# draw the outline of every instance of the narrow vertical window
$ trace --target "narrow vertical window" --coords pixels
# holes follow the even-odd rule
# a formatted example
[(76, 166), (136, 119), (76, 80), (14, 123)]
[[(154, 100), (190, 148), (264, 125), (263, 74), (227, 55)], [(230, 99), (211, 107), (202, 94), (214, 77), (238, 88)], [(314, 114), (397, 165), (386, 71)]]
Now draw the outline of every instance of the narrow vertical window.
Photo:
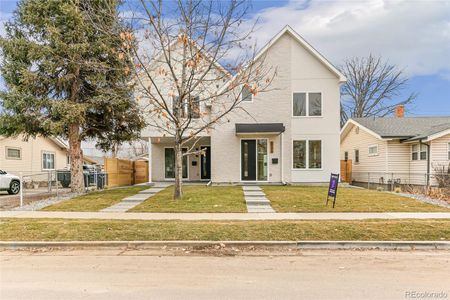
[(293, 96), (293, 116), (306, 116), (306, 93), (294, 93)]
[(359, 149), (355, 149), (354, 152), (354, 159), (355, 163), (359, 163)]
[(241, 100), (244, 101), (251, 102), (252, 100), (253, 95), (248, 87), (244, 85), (241, 92)]
[(309, 143), (309, 168), (314, 169), (318, 169), (322, 168), (321, 149), (321, 141), (319, 140), (310, 140)]
[(322, 114), (322, 100), (321, 93), (310, 93), (308, 94), (309, 112), (309, 116), (321, 116)]
[(305, 169), (306, 167), (306, 142), (305, 140), (302, 140), (298, 141), (293, 141), (293, 168), (296, 169)]

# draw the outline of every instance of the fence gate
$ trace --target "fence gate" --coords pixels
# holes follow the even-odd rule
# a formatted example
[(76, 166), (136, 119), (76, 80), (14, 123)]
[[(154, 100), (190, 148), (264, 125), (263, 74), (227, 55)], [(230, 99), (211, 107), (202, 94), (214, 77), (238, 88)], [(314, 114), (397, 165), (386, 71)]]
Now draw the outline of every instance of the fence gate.
[(147, 176), (149, 175), (148, 171), (149, 165), (148, 161), (140, 160), (136, 160), (138, 161), (134, 161), (134, 182), (135, 184), (148, 182), (149, 177)]
[(344, 182), (351, 183), (352, 181), (352, 160), (341, 160), (340, 165), (340, 172), (341, 180)]

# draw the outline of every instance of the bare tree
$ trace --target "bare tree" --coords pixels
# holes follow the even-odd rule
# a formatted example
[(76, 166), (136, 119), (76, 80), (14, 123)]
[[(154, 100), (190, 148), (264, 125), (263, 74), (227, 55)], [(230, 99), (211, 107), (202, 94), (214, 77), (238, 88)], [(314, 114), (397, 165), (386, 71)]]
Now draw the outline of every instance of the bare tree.
[(396, 106), (409, 104), (416, 98), (417, 94), (412, 93), (402, 100), (398, 99), (401, 93), (407, 85), (408, 78), (404, 77), (404, 73), (395, 66), (382, 61), (381, 57), (376, 57), (370, 55), (366, 58), (362, 58), (358, 57), (349, 59), (345, 61), (344, 65), (340, 68), (342, 73), (347, 77), (347, 83), (341, 87), (341, 126), (343, 126), (348, 119), (354, 117), (369, 117), (373, 116), (382, 117), (386, 116), (393, 112)]
[[(129, 47), (132, 56), (136, 63), (136, 75), (137, 85), (136, 96), (146, 115), (149, 126), (165, 137), (173, 138), (175, 157), (175, 180), (174, 199), (182, 199), (182, 166), (183, 156), (201, 153), (197, 146), (202, 137), (209, 134), (214, 127), (227, 120), (227, 115), (236, 110), (244, 110), (240, 104), (245, 98), (268, 90), (276, 71), (273, 67), (264, 65), (265, 57), (256, 57), (256, 44), (250, 42), (253, 27), (246, 31), (242, 23), (249, 7), (247, 1), (237, 0), (226, 1), (180, 0), (163, 6), (163, 1), (151, 0), (140, 0), (140, 16), (133, 18), (134, 34), (124, 32), (123, 37), (125, 43), (138, 43), (142, 48)], [(187, 147), (187, 151), (182, 150)]]

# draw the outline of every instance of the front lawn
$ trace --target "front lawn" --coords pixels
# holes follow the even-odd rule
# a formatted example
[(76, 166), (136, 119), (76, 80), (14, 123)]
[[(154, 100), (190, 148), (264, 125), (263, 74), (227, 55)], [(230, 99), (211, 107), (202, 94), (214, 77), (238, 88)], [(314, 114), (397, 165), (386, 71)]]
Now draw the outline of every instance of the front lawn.
[(221, 187), (223, 186), (215, 186), (211, 187), (196, 185), (183, 185), (183, 198), (180, 200), (173, 200), (173, 186), (165, 189), (137, 206), (129, 210), (129, 212), (195, 212), (199, 213), (206, 212), (221, 212), (219, 213), (243, 212), (247, 211), (242, 189), (241, 187), (231, 186)]
[(129, 220), (94, 220), (54, 219), (0, 219), (0, 240), (5, 241), (114, 241), (118, 240), (133, 241), (186, 240), (231, 241), (254, 240), (260, 241), (281, 240), (297, 241), (306, 240), (435, 240), (450, 240), (450, 220), (369, 220), (347, 221), (234, 221), (151, 221)]
[(134, 195), (141, 191), (149, 188), (149, 186), (135, 186), (131, 187), (123, 188), (118, 188), (90, 193), (73, 198), (67, 201), (61, 202), (44, 208), (41, 210), (50, 211), (66, 211), (89, 212), (95, 212), (113, 205), (121, 201), (123, 198)]
[(263, 190), (266, 194), (267, 198), (271, 201), (272, 206), (276, 212), (433, 212), (444, 211), (449, 212), (449, 209), (417, 201), (417, 200), (393, 194), (358, 188), (338, 188), (335, 209), (332, 208), (332, 203), (329, 202), (328, 207), (325, 204), (328, 187), (310, 186), (262, 186)]

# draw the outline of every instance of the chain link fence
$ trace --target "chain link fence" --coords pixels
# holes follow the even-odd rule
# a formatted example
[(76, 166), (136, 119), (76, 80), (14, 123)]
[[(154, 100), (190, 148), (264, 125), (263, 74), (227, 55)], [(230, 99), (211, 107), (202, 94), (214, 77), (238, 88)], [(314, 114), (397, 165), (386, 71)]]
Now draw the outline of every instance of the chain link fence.
[(404, 173), (394, 172), (390, 173), (378, 172), (353, 172), (351, 184), (369, 189), (375, 190), (397, 192), (402, 192), (416, 194), (431, 195), (443, 199), (450, 200), (450, 173), (446, 172), (440, 173)]
[[(32, 202), (53, 197), (59, 197), (64, 195), (70, 193), (71, 176), (69, 170), (53, 170), (37, 172), (25, 171), (20, 170), (12, 171), (8, 170), (8, 174), (14, 175), (19, 177), (20, 185), (20, 191), (16, 194), (10, 195), (7, 191), (3, 192), (0, 192), (0, 209), (8, 209), (29, 204)], [(86, 191), (91, 190), (103, 189), (107, 184), (108, 177), (106, 173), (99, 172), (95, 169), (90, 170), (84, 170), (84, 179)]]

